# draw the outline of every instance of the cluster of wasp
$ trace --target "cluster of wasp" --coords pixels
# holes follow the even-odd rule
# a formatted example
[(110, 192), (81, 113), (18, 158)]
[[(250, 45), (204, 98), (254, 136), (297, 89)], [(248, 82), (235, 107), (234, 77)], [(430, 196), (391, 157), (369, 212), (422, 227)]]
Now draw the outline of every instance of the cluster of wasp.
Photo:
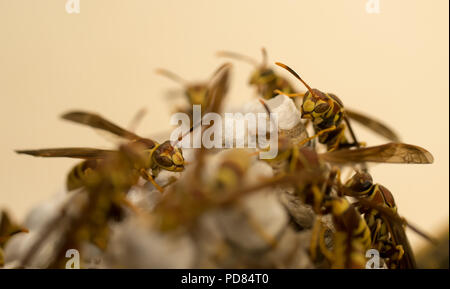
[[(312, 263), (331, 268), (365, 268), (367, 262), (366, 253), (370, 248), (378, 250), (385, 268), (416, 268), (414, 255), (405, 232), (407, 225), (426, 238), (428, 237), (399, 216), (392, 194), (382, 185), (374, 182), (368, 170), (369, 163), (429, 164), (433, 162), (433, 156), (423, 148), (399, 142), (398, 137), (389, 127), (365, 115), (344, 108), (343, 103), (336, 95), (311, 88), (294, 70), (282, 63), (275, 63), (288, 71), (307, 88), (305, 93), (295, 89), (289, 80), (267, 64), (265, 49), (262, 64), (246, 56), (230, 52), (220, 52), (220, 56), (247, 61), (256, 67), (248, 83), (255, 87), (257, 94), (268, 113), (267, 101), (281, 94), (290, 97), (300, 110), (303, 125), (313, 131), (313, 135), (298, 141), (280, 133), (277, 157), (263, 161), (277, 169), (273, 177), (262, 179), (253, 185), (244, 185), (244, 179), (255, 153), (240, 149), (229, 149), (213, 175), (206, 180), (200, 176), (205, 173), (209, 151), (205, 148), (195, 149), (193, 161), (186, 162), (176, 142), (166, 141), (162, 143), (142, 137), (117, 125), (97, 114), (80, 111), (65, 113), (63, 119), (107, 131), (127, 140), (114, 151), (90, 148), (61, 148), (17, 151), (17, 153), (41, 157), (70, 157), (84, 160), (70, 171), (67, 180), (67, 191), (74, 192), (71, 198), (83, 196), (82, 201), (69, 200), (54, 219), (40, 232), (40, 236), (22, 256), (18, 266), (26, 267), (52, 230), (62, 224), (64, 229), (54, 246), (52, 258), (46, 266), (52, 268), (63, 267), (66, 250), (80, 247), (86, 241), (104, 251), (108, 246), (112, 221), (120, 223), (125, 211), (145, 219), (150, 229), (163, 233), (179, 230), (193, 231), (200, 217), (212, 209), (233, 206), (242, 198), (263, 189), (290, 188), (293, 197), (314, 212), (315, 219), (307, 252)], [(192, 113), (191, 105), (201, 105), (203, 112), (220, 112), (229, 85), (231, 64), (226, 63), (219, 68), (207, 82), (191, 83), (166, 70), (157, 70), (162, 74), (182, 84), (190, 106), (181, 111)], [(127, 199), (127, 193), (143, 178), (162, 193), (161, 199), (151, 211), (144, 212)], [(352, 121), (359, 122), (391, 142), (372, 147), (359, 142), (351, 126)], [(4, 215), (0, 225), (0, 248), (13, 235), (26, 229), (14, 224)], [(181, 177), (166, 185), (158, 185), (157, 176), (162, 171), (183, 172)], [(343, 168), (352, 170), (352, 177), (341, 182), (341, 172)], [(191, 131), (204, 127), (193, 124)], [(76, 213), (71, 212), (71, 206), (78, 206)], [(276, 240), (272, 240), (272, 245), (276, 247)], [(326, 225), (325, 218), (331, 221)]]

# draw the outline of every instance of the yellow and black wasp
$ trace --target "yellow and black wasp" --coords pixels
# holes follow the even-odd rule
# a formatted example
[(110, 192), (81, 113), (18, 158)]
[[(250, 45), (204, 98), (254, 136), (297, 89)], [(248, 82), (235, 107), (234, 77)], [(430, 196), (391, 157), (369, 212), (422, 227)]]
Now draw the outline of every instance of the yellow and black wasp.
[(314, 226), (310, 250), (313, 261), (315, 257), (315, 251), (318, 243), (321, 252), (328, 260), (332, 269), (361, 269), (365, 267), (367, 261), (365, 257), (366, 251), (370, 248), (371, 234), (369, 227), (364, 218), (362, 218), (356, 207), (346, 199), (341, 197), (327, 197), (323, 204), (324, 210), (321, 214), (331, 214), (334, 230), (332, 235), (333, 243), (333, 249), (329, 250), (325, 243), (325, 228), (319, 219)]
[[(358, 210), (360, 206), (356, 207), (348, 202), (341, 194), (335, 196), (331, 195), (332, 186), (340, 176), (339, 170), (329, 168), (326, 163), (343, 166), (369, 162), (396, 163), (408, 163), (425, 164), (433, 162), (433, 157), (429, 152), (418, 146), (400, 143), (390, 143), (378, 146), (354, 149), (344, 149), (319, 153), (308, 147), (300, 147), (291, 143), (281, 136), (279, 140), (279, 151), (277, 157), (273, 160), (269, 160), (269, 163), (284, 163), (281, 173), (295, 175), (304, 171), (315, 172), (315, 176), (296, 185), (295, 193), (304, 203), (310, 205), (318, 215), (331, 214), (336, 231), (333, 235), (335, 245), (333, 251), (329, 251), (324, 242), (325, 228), (321, 226), (320, 221), (316, 223), (311, 244), (311, 257), (315, 260), (317, 244), (321, 251), (330, 262), (333, 268), (364, 268), (366, 260), (365, 255), (366, 250), (372, 246), (373, 240), (371, 236), (377, 237), (378, 232), (372, 230), (374, 222), (373, 218), (362, 218)], [(389, 259), (400, 260), (398, 255), (392, 254), (392, 249), (399, 246), (391, 243), (387, 244), (378, 243), (391, 255)], [(394, 228), (398, 239), (404, 240), (406, 250), (410, 253), (410, 248), (403, 231), (396, 226), (389, 227)], [(412, 263), (406, 256), (403, 262)], [(339, 193), (342, 186), (338, 186)], [(383, 235), (382, 241), (387, 237)], [(268, 107), (264, 106), (268, 112)]]
[[(144, 167), (149, 158), (146, 152), (146, 144), (135, 142), (121, 145), (118, 149), (104, 156), (95, 169), (81, 179), (82, 188), (77, 194), (73, 194), (67, 203), (60, 209), (60, 213), (43, 228), (38, 238), (21, 260), (22, 266), (26, 266), (30, 264), (38, 251), (52, 233), (57, 232), (61, 234), (54, 248), (48, 268), (64, 268), (67, 261), (66, 254), (67, 250), (74, 249), (81, 251), (85, 242), (90, 242), (103, 251), (107, 248), (110, 235), (110, 221), (114, 220), (111, 211), (119, 204), (126, 204), (126, 194), (136, 183), (136, 179), (139, 175), (135, 167)], [(77, 213), (69, 213), (69, 211)]]
[[(151, 182), (157, 188), (162, 192), (162, 188), (155, 183), (154, 179), (161, 169), (165, 170), (179, 172), (184, 170), (184, 160), (181, 149), (173, 146), (170, 141), (166, 141), (160, 144), (153, 140), (141, 137), (111, 122), (98, 114), (80, 111), (75, 111), (64, 114), (61, 118), (95, 128), (110, 132), (129, 141), (130, 144), (138, 144), (142, 146), (147, 157), (146, 162), (134, 169), (138, 172), (136, 179), (136, 183), (140, 174), (146, 180)], [(84, 161), (75, 166), (68, 175), (66, 184), (69, 191), (79, 188), (84, 185), (84, 179), (90, 175), (107, 156), (115, 153), (115, 150), (107, 150), (81, 147), (75, 148), (61, 148), (49, 149), (27, 150), (17, 150), (16, 153), (42, 157), (64, 157), (84, 159)], [(151, 169), (151, 174), (147, 171)]]
[[(365, 210), (358, 211), (361, 207), (347, 204), (347, 200), (341, 195), (331, 196), (331, 188), (330, 184), (334, 184), (336, 176), (335, 170), (330, 169), (326, 163), (343, 166), (364, 162), (405, 163), (427, 164), (433, 161), (431, 154), (420, 147), (404, 144), (390, 143), (385, 145), (355, 149), (344, 149), (332, 152), (318, 153), (311, 148), (292, 145), (281, 146), (277, 159), (272, 161), (285, 161), (285, 167), (281, 174), (295, 175), (308, 172), (313, 176), (295, 184), (295, 193), (305, 204), (310, 205), (318, 215), (331, 214), (337, 231), (333, 234), (335, 245), (335, 250), (329, 253), (323, 241), (324, 229), (316, 223), (315, 229), (321, 237), (315, 237), (311, 243), (311, 250), (312, 258), (315, 259), (317, 243), (320, 247), (320, 250), (330, 262), (332, 267), (341, 268), (364, 268), (364, 258), (368, 245), (372, 245), (372, 219), (363, 218), (359, 215)], [(393, 226), (398, 239), (402, 240), (406, 238), (398, 226)], [(387, 254), (392, 253), (391, 248), (398, 246), (381, 244), (387, 249)], [(405, 241), (405, 250), (410, 251), (408, 245)], [(396, 260), (397, 256), (393, 254), (390, 258)], [(406, 262), (408, 257), (401, 262)]]
[[(243, 188), (243, 179), (251, 161), (251, 154), (244, 150), (234, 149), (227, 151), (218, 167), (216, 171), (209, 180), (205, 180), (204, 176), (207, 169), (206, 164), (207, 150), (203, 146), (195, 151), (194, 162), (191, 167), (179, 181), (172, 186), (168, 188), (161, 201), (157, 204), (151, 217), (151, 221), (156, 228), (163, 231), (173, 230), (182, 226), (187, 227), (192, 226), (200, 215), (207, 210), (214, 207), (230, 203), (242, 196), (246, 192), (255, 191), (266, 186), (275, 185), (278, 181), (271, 180), (263, 183), (259, 186)], [(227, 81), (222, 81), (215, 86), (212, 95), (212, 100), (207, 112), (220, 112), (226, 91)], [(223, 74), (224, 78), (228, 74)], [(198, 129), (202, 129), (201, 125)]]
[(254, 59), (250, 57), (233, 52), (223, 51), (218, 52), (219, 56), (227, 57), (244, 61), (254, 66), (255, 70), (253, 71), (249, 80), (249, 84), (255, 87), (258, 95), (265, 99), (269, 99), (274, 97), (279, 94), (273, 91), (279, 90), (285, 93), (290, 94), (295, 92), (294, 88), (287, 79), (277, 74), (274, 69), (268, 66), (267, 55), (266, 49), (262, 48), (262, 62), (259, 62)]
[[(305, 147), (291, 146), (291, 148), (282, 152), (282, 157), (287, 161), (286, 168), (287, 175), (298, 176), (301, 174), (306, 174), (310, 177), (302, 179), (302, 181), (294, 180), (295, 189), (294, 194), (305, 204), (310, 205), (317, 215), (316, 222), (314, 226), (310, 246), (310, 254), (311, 258), (314, 262), (318, 261), (318, 254), (317, 249), (327, 260), (332, 268), (364, 268), (366, 262), (365, 253), (370, 245), (370, 230), (365, 221), (355, 207), (344, 198), (331, 195), (331, 189), (336, 173), (327, 166), (321, 156), (329, 153), (319, 154), (310, 147)], [(325, 241), (326, 226), (322, 223), (321, 216), (331, 214), (334, 228), (336, 230), (332, 233), (333, 247), (333, 251), (328, 248)]]
[[(329, 168), (325, 163), (332, 165), (345, 166), (368, 162), (377, 163), (398, 163), (421, 164), (428, 164), (434, 161), (432, 154), (423, 148), (413, 145), (402, 143), (389, 143), (381, 145), (362, 148), (352, 149), (347, 148), (333, 151), (329, 151), (322, 153), (317, 153), (313, 148), (300, 146), (296, 144), (292, 144), (287, 137), (281, 135), (278, 139), (278, 155), (273, 159), (266, 160), (267, 162), (278, 169), (283, 174), (294, 174), (300, 171), (317, 171), (319, 178), (311, 184), (300, 184), (299, 190), (299, 194), (304, 200), (309, 199), (308, 204), (312, 205), (316, 212), (320, 214), (320, 207), (322, 203), (323, 195), (321, 187), (326, 183), (326, 176), (329, 172)], [(262, 101), (267, 113), (270, 114), (268, 106)]]
[[(190, 106), (178, 110), (181, 112), (187, 113), (192, 119), (193, 111), (193, 105), (201, 105), (202, 114), (206, 111), (212, 100), (212, 96), (216, 85), (223, 81), (223, 74), (229, 74), (231, 66), (229, 63), (224, 63), (218, 68), (216, 70), (207, 81), (191, 82), (186, 80), (174, 73), (165, 69), (157, 69), (157, 73), (166, 77), (184, 86), (184, 93)], [(225, 90), (222, 97), (224, 97), (228, 90), (228, 76), (226, 79)]]
[[(381, 256), (385, 261), (388, 268), (395, 269), (413, 269), (417, 267), (412, 248), (406, 235), (404, 226), (408, 223), (399, 216), (397, 207), (393, 195), (387, 188), (380, 184), (373, 182), (371, 175), (366, 172), (357, 172), (346, 182), (341, 190), (343, 194), (353, 197), (357, 199), (356, 205), (364, 217), (370, 229), (372, 238), (371, 243), (371, 247), (379, 251)], [(408, 224), (411, 227), (418, 233), (430, 241), (431, 238)]]
[[(276, 62), (277, 65), (287, 70), (297, 78), (307, 89), (307, 93), (295, 93), (289, 94), (279, 90), (276, 90), (277, 93), (294, 97), (299, 96), (304, 98), (301, 107), (300, 107), (302, 118), (312, 121), (315, 133), (316, 134), (302, 141), (302, 145), (313, 139), (318, 137), (320, 143), (326, 144), (329, 151), (349, 147), (360, 147), (360, 143), (358, 142), (350, 123), (349, 118), (353, 119), (392, 141), (398, 142), (398, 137), (392, 130), (385, 125), (373, 119), (356, 112), (345, 109), (342, 101), (335, 95), (331, 93), (325, 93), (317, 89), (312, 89), (293, 69), (282, 63)], [(347, 127), (354, 142), (349, 142), (345, 135), (345, 128)]]

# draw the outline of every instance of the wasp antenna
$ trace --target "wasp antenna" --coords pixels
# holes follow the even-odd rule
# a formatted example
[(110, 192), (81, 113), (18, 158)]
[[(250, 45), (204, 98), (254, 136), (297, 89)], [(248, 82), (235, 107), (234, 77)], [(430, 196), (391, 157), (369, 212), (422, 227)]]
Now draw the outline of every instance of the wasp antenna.
[(271, 112), (270, 109), (265, 101), (261, 99), (259, 99), (260, 102), (264, 107), (268, 115), (270, 115)]
[(262, 47), (261, 51), (262, 53), (262, 67), (266, 67), (267, 65), (268, 59), (267, 52), (265, 48), (266, 47)]
[(160, 75), (164, 76), (178, 83), (185, 85), (187, 84), (187, 81), (178, 75), (172, 72), (165, 69), (163, 69), (159, 68), (158, 70), (157, 68), (155, 72)]
[(246, 62), (254, 66), (259, 66), (259, 62), (252, 58), (248, 56), (241, 54), (233, 52), (227, 51), (220, 51), (216, 53), (217, 56), (222, 57), (226, 57), (242, 61)]
[(217, 75), (218, 75), (223, 71), (226, 69), (231, 67), (232, 65), (231, 63), (227, 62), (223, 64), (218, 68), (217, 68), (210, 78), (209, 83), (211, 83)]
[(287, 70), (292, 74), (299, 80), (300, 80), (312, 95), (314, 95), (312, 88), (292, 69), (288, 66), (284, 64), (279, 62), (275, 62), (275, 64)]
[(185, 133), (179, 136), (177, 140), (172, 144), (172, 146), (176, 146), (184, 137), (192, 132), (199, 126), (201, 126), (202, 121), (203, 117), (198, 123), (194, 125)]
[(269, 107), (266, 102), (262, 99), (259, 99), (259, 100), (264, 107), (272, 124), (273, 124), (273, 128), (276, 129), (278, 128), (277, 124), (273, 118), (271, 118), (271, 111)]

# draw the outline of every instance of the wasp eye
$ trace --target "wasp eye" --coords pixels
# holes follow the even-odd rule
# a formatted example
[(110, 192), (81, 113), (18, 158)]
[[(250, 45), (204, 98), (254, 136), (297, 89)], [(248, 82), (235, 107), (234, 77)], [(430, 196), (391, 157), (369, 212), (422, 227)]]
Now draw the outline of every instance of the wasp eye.
[(354, 184), (357, 189), (362, 190), (364, 191), (369, 189), (373, 184), (373, 182), (372, 178), (369, 174), (363, 173), (358, 173), (353, 176), (354, 181)]
[(330, 107), (328, 103), (322, 103), (318, 105), (314, 108), (314, 112), (318, 113), (322, 113), (327, 111), (329, 108)]
[(368, 181), (364, 181), (366, 182), (361, 183), (361, 187), (363, 190), (367, 190), (368, 189), (372, 186), (372, 182)]
[(169, 158), (165, 156), (158, 156), (157, 155), (156, 160), (161, 166), (169, 167), (173, 165), (172, 160)]

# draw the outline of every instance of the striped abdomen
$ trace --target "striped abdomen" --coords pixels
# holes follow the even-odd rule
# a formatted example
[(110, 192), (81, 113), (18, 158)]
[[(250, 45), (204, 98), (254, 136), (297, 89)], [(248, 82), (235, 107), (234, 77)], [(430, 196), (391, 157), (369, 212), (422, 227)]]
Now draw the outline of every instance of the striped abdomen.
[(371, 236), (369, 228), (365, 220), (361, 216), (354, 206), (349, 203), (346, 199), (341, 198), (332, 201), (332, 208), (333, 222), (337, 231), (334, 239), (335, 243), (334, 256), (332, 263), (332, 268), (364, 268), (366, 260), (365, 255), (366, 250), (370, 248), (371, 242)]
[(98, 165), (99, 160), (87, 160), (80, 163), (73, 167), (69, 174), (68, 174), (66, 186), (68, 191), (70, 191), (83, 187), (85, 182), (85, 178), (89, 175), (91, 171), (96, 169)]

